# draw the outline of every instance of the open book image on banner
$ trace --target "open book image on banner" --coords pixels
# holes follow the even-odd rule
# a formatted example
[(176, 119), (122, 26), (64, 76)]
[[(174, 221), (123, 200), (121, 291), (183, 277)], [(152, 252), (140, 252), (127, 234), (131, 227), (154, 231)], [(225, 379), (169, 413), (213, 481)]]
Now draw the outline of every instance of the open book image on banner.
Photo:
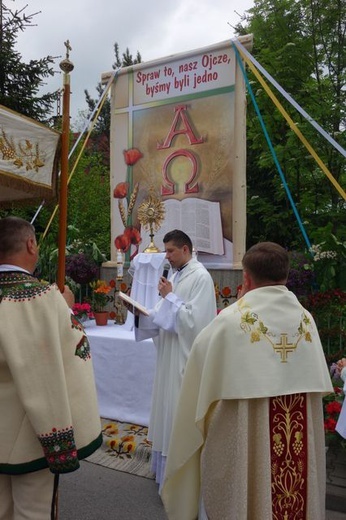
[(118, 193), (116, 186), (126, 183), (129, 191), (122, 200), (114, 196), (111, 203), (112, 260), (116, 252), (114, 244), (116, 238), (129, 235), (127, 228), (139, 230), (142, 240), (141, 245), (133, 244), (128, 248), (129, 255), (144, 250), (149, 243), (149, 229), (142, 228), (137, 215), (138, 208), (153, 192), (165, 204), (165, 219), (160, 229), (155, 232), (155, 245), (163, 250), (162, 238), (167, 231), (178, 227), (190, 236), (202, 262), (208, 267), (225, 269), (240, 266), (245, 249), (246, 203), (245, 89), (242, 75), (237, 66), (234, 50), (230, 42), (223, 42), (209, 47), (122, 69), (112, 87), (111, 100), (112, 107), (111, 132), (112, 146), (111, 151), (112, 193)]
[[(176, 199), (168, 199), (164, 201), (165, 211), (165, 219), (164, 223), (155, 235), (155, 245), (164, 251), (163, 236), (172, 229), (181, 229), (189, 235), (195, 249), (200, 253), (209, 253), (217, 255), (224, 255), (224, 249), (220, 207), (220, 203), (191, 197), (180, 201)], [(141, 249), (144, 249), (150, 240), (149, 231), (141, 230), (142, 240)]]

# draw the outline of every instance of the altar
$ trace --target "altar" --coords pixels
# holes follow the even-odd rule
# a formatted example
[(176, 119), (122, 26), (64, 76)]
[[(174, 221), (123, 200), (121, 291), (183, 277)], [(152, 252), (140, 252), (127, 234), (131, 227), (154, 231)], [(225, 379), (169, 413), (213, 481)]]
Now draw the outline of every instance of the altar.
[(149, 339), (136, 343), (133, 330), (128, 330), (124, 325), (115, 325), (112, 321), (108, 321), (108, 326), (96, 326), (94, 319), (83, 323), (90, 345), (97, 392), (100, 415), (101, 417), (142, 425), (148, 427), (156, 360), (156, 349), (152, 340)]

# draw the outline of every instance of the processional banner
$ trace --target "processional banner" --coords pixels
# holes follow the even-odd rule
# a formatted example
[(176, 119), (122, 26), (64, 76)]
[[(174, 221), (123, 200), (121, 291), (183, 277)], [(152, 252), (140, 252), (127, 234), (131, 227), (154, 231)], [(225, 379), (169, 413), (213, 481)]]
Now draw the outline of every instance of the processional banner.
[(29, 203), (44, 199), (50, 199), (56, 195), (56, 189), (59, 155), (60, 133), (47, 127), (40, 123), (0, 105), (0, 207), (10, 206), (14, 203)]
[[(245, 83), (230, 40), (212, 46), (121, 69), (111, 90), (111, 260), (116, 262), (116, 252), (119, 248), (133, 256), (148, 246), (150, 239), (150, 228), (142, 225), (139, 217), (144, 202), (153, 196), (164, 203), (164, 220), (154, 237), (155, 245), (164, 250), (162, 239), (166, 232), (174, 228), (182, 229), (191, 237), (199, 259), (207, 268), (218, 269), (241, 268), (241, 260), (245, 251), (246, 211), (246, 112)], [(252, 36), (245, 36), (240, 39), (245, 47), (252, 48)], [(109, 79), (109, 73), (102, 76), (104, 83)]]

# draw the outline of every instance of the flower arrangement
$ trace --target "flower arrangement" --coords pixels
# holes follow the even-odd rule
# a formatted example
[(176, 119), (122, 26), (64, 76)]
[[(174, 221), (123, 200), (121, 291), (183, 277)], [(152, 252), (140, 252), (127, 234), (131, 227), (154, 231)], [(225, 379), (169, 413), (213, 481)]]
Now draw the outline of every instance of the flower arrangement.
[(92, 313), (91, 307), (89, 303), (75, 303), (72, 308), (72, 310), (75, 316), (81, 321), (92, 318), (93, 314)]
[(326, 446), (335, 446), (339, 445), (346, 449), (346, 442), (338, 433), (335, 429), (341, 409), (342, 405), (343, 397), (343, 393), (341, 388), (337, 386), (334, 386), (334, 394), (330, 394), (323, 399), (324, 411), (324, 426), (325, 434)]
[(327, 447), (337, 447), (346, 448), (346, 440), (335, 430), (339, 415), (340, 414), (344, 397), (343, 388), (339, 385), (343, 382), (340, 377), (340, 373), (343, 367), (343, 360), (341, 360), (336, 363), (333, 363), (330, 368), (330, 372), (334, 385), (334, 394), (330, 394), (324, 397), (323, 401), (325, 440)]
[(89, 284), (92, 290), (91, 304), (93, 312), (102, 312), (107, 304), (109, 300), (108, 294), (112, 289), (111, 285), (108, 285), (106, 281), (102, 280), (97, 280)]
[(325, 240), (311, 247), (311, 251), (313, 255), (314, 264), (314, 268), (320, 289), (324, 291), (331, 288), (345, 288), (346, 279), (345, 279), (346, 249), (346, 241), (340, 241), (332, 232), (333, 223), (331, 222), (324, 228), (320, 229), (320, 234), (323, 233)]

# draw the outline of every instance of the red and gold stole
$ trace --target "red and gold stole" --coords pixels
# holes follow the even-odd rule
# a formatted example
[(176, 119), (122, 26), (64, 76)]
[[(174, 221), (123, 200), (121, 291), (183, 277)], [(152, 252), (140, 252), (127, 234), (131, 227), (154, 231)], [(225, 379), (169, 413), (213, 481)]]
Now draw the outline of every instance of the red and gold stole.
[(270, 413), (271, 467), (272, 516), (273, 520), (306, 520), (307, 510), (307, 468), (308, 458), (307, 415), (306, 394), (294, 394), (270, 398)]

